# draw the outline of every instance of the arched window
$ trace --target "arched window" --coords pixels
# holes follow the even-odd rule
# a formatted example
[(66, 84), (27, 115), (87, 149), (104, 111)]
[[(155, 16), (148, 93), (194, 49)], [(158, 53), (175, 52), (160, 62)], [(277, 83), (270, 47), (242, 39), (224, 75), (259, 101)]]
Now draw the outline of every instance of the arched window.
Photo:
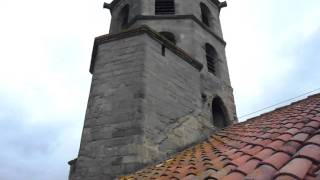
[(121, 25), (121, 27), (122, 29), (126, 27), (128, 23), (129, 17), (129, 5), (125, 5), (121, 10), (119, 14), (119, 21)]
[(155, 0), (155, 14), (158, 15), (175, 14), (175, 4), (174, 0)]
[(161, 32), (158, 34), (160, 34), (166, 38), (166, 39), (170, 41), (174, 44), (176, 44), (176, 42), (175, 35), (173, 33), (169, 32)]
[(228, 126), (228, 121), (226, 113), (226, 109), (222, 101), (219, 97), (217, 97), (213, 99), (212, 106), (212, 112), (213, 122), (214, 126), (219, 128), (223, 128), (227, 126)]
[(212, 15), (209, 9), (204, 3), (200, 3), (201, 12), (202, 20), (203, 23), (210, 27), (211, 22), (212, 18)]
[(211, 44), (206, 43), (205, 48), (206, 53), (206, 57), (207, 63), (208, 71), (216, 75), (216, 64), (218, 60), (218, 56), (216, 51), (213, 46), (209, 45)]

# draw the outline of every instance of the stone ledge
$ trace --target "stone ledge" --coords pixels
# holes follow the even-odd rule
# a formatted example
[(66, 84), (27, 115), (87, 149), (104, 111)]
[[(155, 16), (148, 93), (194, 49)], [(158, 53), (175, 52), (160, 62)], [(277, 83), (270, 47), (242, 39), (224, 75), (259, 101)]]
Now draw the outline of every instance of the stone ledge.
[(68, 162), (69, 165), (72, 166), (76, 164), (77, 160), (77, 158), (74, 159)]
[(126, 27), (128, 28), (133, 25), (136, 21), (141, 20), (166, 20), (175, 19), (173, 20), (182, 19), (188, 19), (192, 20), (200, 26), (206, 31), (210, 34), (225, 46), (226, 46), (226, 42), (223, 39), (223, 38), (218, 35), (214, 32), (201, 21), (195, 16), (193, 15), (137, 15), (128, 23)]
[(140, 27), (135, 29), (126, 31), (116, 34), (109, 34), (98, 37), (95, 40), (92, 55), (90, 67), (90, 73), (93, 73), (95, 62), (96, 57), (99, 45), (112, 41), (114, 41), (134, 36), (140, 35), (145, 33), (146, 34), (150, 37), (157, 41), (173, 52), (199, 71), (201, 71), (203, 67), (203, 65), (198, 61), (193, 58), (183, 50), (175, 45), (165, 38), (149, 27), (144, 25)]

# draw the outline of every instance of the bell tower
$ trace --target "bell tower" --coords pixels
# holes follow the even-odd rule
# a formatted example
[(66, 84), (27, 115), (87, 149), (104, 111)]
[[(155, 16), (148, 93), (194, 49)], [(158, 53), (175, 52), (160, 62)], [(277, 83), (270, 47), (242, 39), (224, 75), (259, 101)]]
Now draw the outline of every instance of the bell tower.
[(97, 37), (94, 44), (90, 68), (92, 75), (92, 81), (78, 158), (69, 162), (70, 166), (70, 180), (95, 180), (110, 179), (136, 171), (146, 166), (167, 158), (171, 155), (187, 147), (204, 139), (218, 129), (237, 122), (236, 112), (233, 95), (233, 90), (230, 82), (225, 52), (226, 43), (223, 39), (220, 21), (220, 10), (228, 4), (215, 0), (115, 0), (109, 4), (105, 3), (104, 7), (110, 10), (112, 17), (109, 34)]

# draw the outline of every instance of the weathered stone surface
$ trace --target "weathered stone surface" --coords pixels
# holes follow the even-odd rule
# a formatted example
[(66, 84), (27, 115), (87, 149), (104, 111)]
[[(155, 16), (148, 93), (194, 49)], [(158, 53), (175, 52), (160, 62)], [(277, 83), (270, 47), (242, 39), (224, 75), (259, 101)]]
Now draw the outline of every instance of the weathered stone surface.
[[(232, 89), (230, 83), (225, 53), (225, 45), (223, 41), (219, 19), (219, 8), (215, 5), (203, 0), (176, 0), (176, 15), (191, 15), (200, 20), (196, 21), (188, 16), (175, 16), (155, 19), (151, 18), (135, 18), (139, 15), (154, 15), (154, 0), (123, 0), (113, 7), (110, 33), (117, 33), (121, 32), (118, 15), (121, 9), (127, 2), (130, 6), (129, 21), (132, 21), (128, 29), (133, 29), (145, 24), (158, 31), (169, 31), (175, 34), (177, 41), (177, 47), (181, 48), (187, 55), (201, 63), (204, 67), (201, 71), (193, 66), (175, 52), (167, 48), (162, 41), (145, 34), (136, 34), (129, 37), (113, 39), (102, 43), (96, 48), (95, 61), (92, 71), (93, 75), (80, 149), (78, 157), (71, 167), (69, 180), (99, 180), (112, 179), (118, 176), (133, 172), (147, 165), (165, 159), (170, 155), (204, 139), (217, 129), (213, 126), (212, 103), (214, 98), (219, 97), (224, 105), (228, 123), (237, 122)], [(205, 43), (210, 43), (215, 47), (219, 57), (219, 61), (216, 65), (217, 71), (216, 75), (209, 73), (207, 67), (206, 56), (204, 48)], [(205, 27), (201, 22), (200, 2), (209, 3), (208, 7), (212, 10), (216, 27)]]

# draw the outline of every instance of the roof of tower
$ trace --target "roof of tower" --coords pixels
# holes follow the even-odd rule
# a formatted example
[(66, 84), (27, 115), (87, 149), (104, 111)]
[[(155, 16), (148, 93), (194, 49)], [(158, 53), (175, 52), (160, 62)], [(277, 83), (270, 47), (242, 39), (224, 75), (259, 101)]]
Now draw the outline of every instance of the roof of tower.
[[(121, 1), (122, 0), (114, 0), (110, 3), (104, 3), (104, 8), (111, 9), (113, 9), (115, 5)], [(218, 0), (209, 0), (212, 2), (220, 8), (226, 7), (227, 5), (226, 1), (221, 2)]]
[(211, 136), (206, 140), (175, 155), (170, 159), (157, 165), (149, 167), (126, 177), (122, 177), (119, 179), (130, 180), (155, 179), (165, 180), (166, 179), (206, 179), (224, 179), (228, 180), (251, 179), (320, 179), (320, 94), (316, 94), (305, 99), (254, 118), (242, 123), (236, 124), (221, 130)]

